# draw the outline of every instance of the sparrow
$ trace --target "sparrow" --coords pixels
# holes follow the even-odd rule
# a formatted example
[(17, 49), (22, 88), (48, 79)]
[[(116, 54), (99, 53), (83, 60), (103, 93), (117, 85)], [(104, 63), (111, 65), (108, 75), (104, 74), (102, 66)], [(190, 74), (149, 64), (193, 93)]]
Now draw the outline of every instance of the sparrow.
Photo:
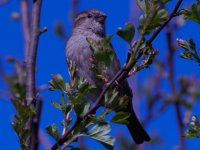
[[(100, 94), (103, 88), (105, 83), (100, 81), (96, 74), (91, 70), (92, 66), (91, 57), (93, 56), (93, 52), (90, 47), (90, 45), (87, 40), (88, 38), (92, 39), (96, 41), (101, 41), (105, 36), (105, 21), (107, 17), (105, 13), (99, 10), (94, 9), (90, 9), (82, 12), (75, 18), (74, 23), (72, 34), (67, 43), (66, 48), (66, 53), (67, 61), (71, 61), (71, 62), (75, 63), (77, 68), (73, 78), (81, 77), (87, 80), (90, 84), (95, 86), (96, 88), (89, 94), (87, 96), (89, 99), (95, 101)], [(150, 141), (150, 137), (145, 130), (139, 121), (134, 111), (132, 104), (132, 91), (127, 81), (128, 80), (124, 80), (119, 83), (117, 89), (119, 97), (126, 96), (126, 106), (122, 109), (118, 110), (114, 109), (116, 111), (122, 111), (130, 113), (130, 117), (127, 120), (126, 126), (127, 126), (132, 137), (136, 144), (141, 144), (145, 141)], [(107, 74), (109, 75), (109, 81), (113, 78), (120, 69), (120, 63), (114, 49), (112, 49), (113, 57), (114, 55), (112, 62), (110, 66), (107, 70)], [(118, 104), (120, 105), (120, 101)]]

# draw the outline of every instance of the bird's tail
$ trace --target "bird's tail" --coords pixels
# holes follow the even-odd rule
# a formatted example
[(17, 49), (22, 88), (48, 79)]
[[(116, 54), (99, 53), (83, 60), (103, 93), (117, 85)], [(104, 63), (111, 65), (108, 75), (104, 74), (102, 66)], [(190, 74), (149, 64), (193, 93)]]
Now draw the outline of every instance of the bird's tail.
[(127, 122), (128, 120), (127, 126), (129, 130), (132, 137), (136, 144), (141, 144), (145, 141), (150, 141), (150, 137), (141, 124), (138, 119), (134, 111), (133, 110), (132, 108), (131, 110), (131, 115), (128, 119)]

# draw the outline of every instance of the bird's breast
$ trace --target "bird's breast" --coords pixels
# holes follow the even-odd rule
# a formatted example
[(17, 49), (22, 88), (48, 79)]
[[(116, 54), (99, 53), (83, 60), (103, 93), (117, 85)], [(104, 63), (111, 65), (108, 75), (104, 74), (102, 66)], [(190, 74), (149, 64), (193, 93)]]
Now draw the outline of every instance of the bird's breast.
[(95, 39), (97, 39), (97, 37), (89, 35), (74, 34), (69, 40), (66, 47), (66, 52), (67, 60), (74, 62), (76, 64), (77, 70), (76, 74), (77, 76), (85, 78), (87, 81), (94, 85), (96, 84), (95, 80), (96, 81), (94, 73), (91, 71), (92, 63), (91, 59), (92, 55), (92, 50), (91, 52), (90, 46), (86, 39), (88, 37)]

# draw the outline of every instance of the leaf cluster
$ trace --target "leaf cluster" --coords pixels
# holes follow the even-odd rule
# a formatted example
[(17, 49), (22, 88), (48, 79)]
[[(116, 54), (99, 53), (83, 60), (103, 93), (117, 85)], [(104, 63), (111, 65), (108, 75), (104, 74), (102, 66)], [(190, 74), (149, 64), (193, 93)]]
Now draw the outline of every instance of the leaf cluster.
[(14, 115), (14, 121), (12, 122), (12, 126), (17, 134), (19, 138), (20, 142), (21, 149), (26, 149), (28, 150), (29, 148), (28, 142), (31, 134), (31, 129), (28, 127), (26, 127), (27, 122), (30, 121), (31, 117), (32, 116), (36, 114), (35, 108), (31, 105), (27, 106), (24, 102), (25, 101), (13, 99), (12, 102), (17, 112), (18, 113)]
[(192, 116), (192, 120), (191, 121), (188, 125), (188, 131), (187, 129), (184, 136), (187, 138), (199, 138), (200, 136), (200, 123), (197, 117), (196, 116)]
[(198, 0), (196, 0), (196, 3), (195, 3), (187, 9), (184, 9), (180, 11), (180, 14), (183, 14), (186, 20), (187, 19), (192, 20), (193, 21), (199, 24), (200, 24), (200, 1)]
[(164, 3), (168, 2), (169, 1), (147, 0), (136, 0), (137, 4), (142, 11), (143, 13), (144, 14), (140, 16), (140, 24), (138, 28), (140, 34), (145, 34), (143, 35), (149, 34), (157, 27), (158, 27), (169, 18), (167, 18), (168, 13), (166, 9), (162, 7)]
[(95, 41), (94, 39), (88, 38), (87, 39), (87, 40), (90, 45), (90, 47), (93, 53), (93, 55), (91, 59), (92, 67), (91, 69), (99, 79), (100, 80), (104, 82), (104, 83), (108, 81), (109, 75), (108, 76), (107, 71), (111, 64), (113, 60), (114, 55), (113, 54), (113, 49), (110, 43), (110, 41), (112, 37), (112, 35), (108, 36), (99, 41)]
[(7, 61), (11, 63), (15, 66), (16, 71), (14, 73), (5, 76), (5, 79), (9, 87), (11, 94), (11, 101), (16, 111), (16, 113), (12, 122), (12, 126), (16, 133), (19, 138), (20, 145), (21, 149), (29, 149), (29, 143), (31, 134), (32, 134), (29, 126), (28, 123), (29, 122), (31, 121), (31, 117), (36, 114), (36, 111), (33, 105), (27, 105), (25, 98), (26, 98), (26, 89), (25, 82), (24, 78), (26, 78), (25, 67), (20, 61), (12, 57), (7, 57)]
[(184, 50), (184, 52), (180, 54), (180, 57), (186, 59), (190, 60), (195, 61), (200, 65), (200, 57), (197, 50), (195, 42), (194, 43), (193, 39), (189, 39), (188, 43), (186, 40), (178, 39), (177, 39), (179, 46), (183, 48)]
[[(78, 137), (82, 136), (86, 136), (96, 140), (100, 142), (107, 148), (112, 149), (112, 148), (114, 144), (114, 138), (108, 134), (110, 130), (110, 126), (109, 125), (105, 119), (106, 115), (111, 112), (106, 110), (104, 110), (98, 117), (94, 114), (86, 117), (86, 113), (90, 110), (91, 106), (90, 102), (87, 99), (87, 95), (94, 87), (91, 85), (85, 80), (81, 78), (71, 78), (71, 80), (67, 83), (64, 82), (64, 80), (61, 75), (52, 75), (52, 79), (50, 82), (50, 89), (53, 90), (59, 90), (63, 92), (60, 103), (55, 102), (57, 101), (52, 101), (53, 106), (60, 110), (63, 114), (64, 118), (62, 122), (63, 127), (63, 131), (66, 132), (66, 130), (70, 128), (72, 119), (71, 114), (73, 112), (75, 113), (76, 117), (76, 119), (81, 119), (80, 123), (79, 123), (73, 131), (68, 135), (67, 136), (68, 139), (72, 139), (74, 140), (70, 142), (76, 142)], [(61, 134), (60, 130), (56, 124), (52, 124), (46, 128), (47, 131), (57, 142), (60, 137), (61, 139)], [(75, 148), (71, 144), (66, 147), (69, 148)], [(65, 95), (68, 96), (68, 102), (66, 102)], [(91, 126), (94, 126), (93, 129), (89, 130)], [(70, 65), (69, 68), (71, 68)]]

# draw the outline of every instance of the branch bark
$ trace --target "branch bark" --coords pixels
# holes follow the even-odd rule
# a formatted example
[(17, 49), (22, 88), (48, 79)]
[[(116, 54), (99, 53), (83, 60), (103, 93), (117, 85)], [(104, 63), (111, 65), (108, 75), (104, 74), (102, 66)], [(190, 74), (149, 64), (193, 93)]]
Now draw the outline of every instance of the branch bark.
[(30, 27), (30, 5), (28, 0), (21, 0), (21, 11), (22, 23), (22, 27), (24, 35), (25, 49), (24, 51), (25, 55), (25, 64), (27, 61), (26, 59), (28, 59), (28, 47), (30, 39), (30, 32), (31, 34)]
[(35, 81), (35, 74), (36, 60), (38, 44), (39, 37), (40, 33), (39, 29), (40, 21), (40, 14), (42, 2), (42, 0), (34, 0), (33, 3), (32, 13), (32, 17), (31, 24), (32, 22), (31, 29), (31, 35), (30, 40), (28, 46), (28, 53), (27, 58), (24, 59), (27, 60), (26, 65), (26, 71), (27, 75), (26, 80), (26, 99), (28, 104), (34, 103), (35, 99), (36, 92)]
[(38, 102), (36, 108), (37, 112), (35, 116), (33, 116), (32, 125), (32, 129), (33, 133), (31, 135), (31, 150), (37, 150), (38, 148), (39, 142), (40, 144), (39, 131), (39, 126), (40, 120), (42, 109), (43, 101), (41, 97), (39, 100), (38, 98)]
[(30, 28), (29, 21), (29, 11), (28, 6), (29, 8), (28, 1), (26, 0), (22, 0), (21, 3), (23, 9), (23, 13), (27, 13), (28, 14), (23, 14), (23, 23), (25, 38), (26, 45), (25, 52), (26, 72), (26, 99), (27, 105), (32, 105), (36, 108), (37, 114), (29, 118), (28, 124), (28, 128), (31, 128), (31, 134), (30, 141), (29, 145), (31, 150), (37, 150), (39, 141), (37, 140), (39, 139), (38, 134), (39, 130), (38, 129), (40, 117), (40, 114), (42, 102), (40, 100), (37, 104), (36, 101), (36, 89), (35, 76), (36, 60), (38, 44), (39, 40), (40, 30), (39, 31), (40, 25), (40, 17), (42, 2), (42, 0), (33, 0), (32, 9), (31, 27)]

